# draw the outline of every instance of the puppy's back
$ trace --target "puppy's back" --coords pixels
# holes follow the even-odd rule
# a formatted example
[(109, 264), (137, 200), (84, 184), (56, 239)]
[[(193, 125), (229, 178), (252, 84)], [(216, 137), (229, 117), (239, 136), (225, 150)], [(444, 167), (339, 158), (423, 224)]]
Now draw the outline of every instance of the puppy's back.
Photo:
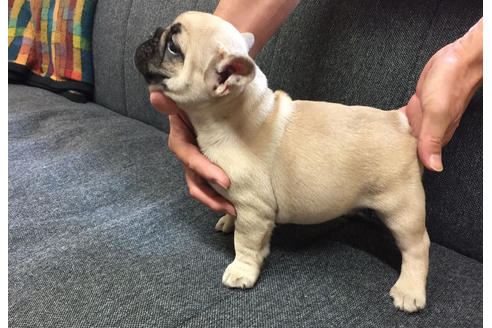
[(346, 210), (369, 193), (387, 190), (407, 180), (414, 181), (419, 172), (419, 165), (416, 148), (418, 143), (413, 136), (405, 116), (397, 110), (387, 111), (361, 106), (348, 106), (334, 103), (305, 101), (294, 101), (295, 108), (285, 129), (276, 157), (273, 180), (281, 213), (285, 218), (290, 217), (301, 216), (300, 210), (307, 207), (300, 203), (314, 200), (317, 204), (324, 203), (324, 207), (314, 206), (320, 213), (309, 213), (314, 219), (312, 223), (321, 222), (327, 211), (331, 211), (334, 216), (344, 214)]

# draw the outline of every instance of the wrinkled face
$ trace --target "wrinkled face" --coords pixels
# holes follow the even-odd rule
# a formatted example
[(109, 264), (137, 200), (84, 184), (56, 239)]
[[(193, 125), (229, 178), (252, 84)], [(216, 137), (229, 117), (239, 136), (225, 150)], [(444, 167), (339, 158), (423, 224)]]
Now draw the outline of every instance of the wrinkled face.
[(239, 93), (255, 76), (255, 64), (247, 54), (253, 42), (252, 34), (240, 34), (232, 25), (217, 17), (209, 14), (196, 12), (187, 12), (177, 17), (173, 24), (165, 29), (160, 27), (155, 31), (153, 37), (140, 45), (135, 52), (134, 61), (137, 68), (144, 77), (149, 86), (149, 91), (160, 90), (172, 99), (182, 108), (191, 108), (218, 98)]

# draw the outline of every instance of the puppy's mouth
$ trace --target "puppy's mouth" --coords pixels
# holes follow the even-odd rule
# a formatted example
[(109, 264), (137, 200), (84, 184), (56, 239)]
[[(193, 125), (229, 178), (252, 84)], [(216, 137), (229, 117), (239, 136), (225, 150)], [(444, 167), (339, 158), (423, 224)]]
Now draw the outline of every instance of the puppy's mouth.
[(146, 81), (149, 85), (164, 85), (165, 87), (164, 79), (168, 79), (170, 77), (166, 75), (159, 72), (155, 72), (149, 71), (144, 74), (144, 77)]

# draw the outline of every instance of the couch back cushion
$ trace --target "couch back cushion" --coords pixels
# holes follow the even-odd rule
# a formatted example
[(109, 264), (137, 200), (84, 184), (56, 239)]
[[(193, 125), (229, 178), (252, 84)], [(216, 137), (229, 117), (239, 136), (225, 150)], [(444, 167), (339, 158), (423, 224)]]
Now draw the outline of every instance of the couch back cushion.
[(94, 101), (112, 110), (125, 115), (126, 113), (126, 96), (124, 90), (125, 79), (123, 63), (125, 44), (125, 40), (127, 32), (127, 20), (132, 2), (132, 0), (125, 0), (107, 1), (98, 1), (94, 18), (93, 35), (93, 57), (95, 88)]
[[(437, 0), (384, 0), (380, 1), (362, 0), (350, 1), (334, 0), (330, 1), (302, 1), (289, 18), (256, 58), (257, 63), (267, 76), (272, 89), (284, 89), (295, 99), (307, 99), (373, 106), (384, 109), (395, 109), (405, 104), (413, 93), (420, 73), (428, 59), (440, 48), (464, 34), (482, 15), (482, 1), (451, 0), (444, 2)], [(133, 65), (133, 54), (137, 46), (151, 34), (157, 26), (168, 26), (177, 15), (186, 10), (213, 11), (218, 1), (162, 0), (133, 1), (129, 0), (108, 0), (97, 3), (94, 31), (94, 59), (97, 102), (116, 111), (168, 131), (168, 119), (150, 106), (146, 84)], [(464, 116), (454, 138), (444, 151), (444, 172), (439, 174), (426, 173), (424, 178), (428, 202), (428, 227), (432, 240), (480, 260), (482, 256), (482, 94), (479, 90)]]
[(138, 45), (147, 39), (158, 26), (168, 26), (181, 12), (189, 10), (212, 11), (216, 5), (216, 1), (207, 1), (175, 0), (171, 1), (153, 0), (140, 1), (124, 0), (107, 0), (98, 2), (96, 11), (93, 34), (95, 81), (95, 102), (105, 106), (124, 115), (143, 121), (167, 132), (170, 130), (167, 117), (156, 111), (149, 103), (149, 96), (145, 82), (136, 69), (133, 62), (133, 54)]

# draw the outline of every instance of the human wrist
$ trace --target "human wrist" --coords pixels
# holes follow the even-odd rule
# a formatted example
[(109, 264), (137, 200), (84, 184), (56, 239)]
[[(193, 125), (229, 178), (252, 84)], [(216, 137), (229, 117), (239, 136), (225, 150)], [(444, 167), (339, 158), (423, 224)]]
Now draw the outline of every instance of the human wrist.
[(251, 57), (255, 56), (268, 41), (298, 4), (299, 0), (244, 0), (240, 1), (236, 0), (221, 0), (214, 12), (215, 15), (227, 21), (233, 25), (241, 32), (249, 32), (254, 35), (255, 41), (249, 53)]

